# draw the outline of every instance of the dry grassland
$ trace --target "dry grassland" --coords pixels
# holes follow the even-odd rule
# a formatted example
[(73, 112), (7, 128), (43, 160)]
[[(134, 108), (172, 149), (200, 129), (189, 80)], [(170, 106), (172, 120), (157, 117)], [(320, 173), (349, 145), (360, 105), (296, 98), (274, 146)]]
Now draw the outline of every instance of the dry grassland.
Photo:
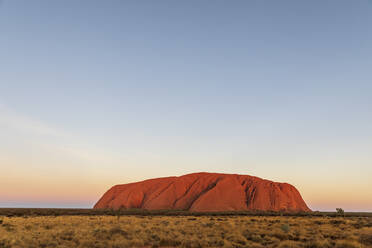
[(364, 217), (333, 218), (327, 217), (298, 217), (238, 216), (200, 216), (196, 217), (190, 216), (66, 216), (0, 217), (0, 248), (62, 247), (69, 248), (73, 247), (100, 248), (142, 247), (252, 247), (256, 248), (263, 247), (298, 247), (311, 248), (324, 247), (351, 248), (372, 247), (372, 218)]

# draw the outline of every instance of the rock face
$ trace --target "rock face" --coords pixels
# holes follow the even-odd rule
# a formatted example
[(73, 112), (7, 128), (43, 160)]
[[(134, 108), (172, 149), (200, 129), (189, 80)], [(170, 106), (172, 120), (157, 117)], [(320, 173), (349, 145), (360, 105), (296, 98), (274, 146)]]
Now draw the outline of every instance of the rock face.
[(152, 210), (168, 209), (198, 211), (223, 211), (246, 210), (279, 211), (311, 211), (307, 206), (297, 189), (292, 185), (285, 183), (278, 183), (256, 177), (246, 175), (228, 174), (206, 173), (195, 173), (177, 177), (171, 177), (152, 179), (139, 182), (120, 185), (116, 185), (106, 192), (93, 208), (97, 209), (108, 208), (114, 209), (125, 208), (129, 209), (134, 208)]

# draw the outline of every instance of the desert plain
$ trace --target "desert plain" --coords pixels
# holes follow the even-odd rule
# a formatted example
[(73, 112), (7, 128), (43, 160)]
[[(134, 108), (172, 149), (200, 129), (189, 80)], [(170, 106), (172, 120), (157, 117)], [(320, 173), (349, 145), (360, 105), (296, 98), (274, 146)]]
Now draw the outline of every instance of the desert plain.
[(266, 247), (321, 248), (325, 247), (348, 248), (372, 247), (372, 217), (368, 215), (349, 215), (341, 216), (330, 214), (315, 214), (282, 216), (269, 216), (209, 214), (205, 215), (154, 215), (148, 214), (142, 215), (134, 214), (120, 215), (96, 214), (90, 215), (83, 211), (81, 215), (74, 212), (64, 214), (60, 211), (53, 215), (51, 211), (46, 214), (12, 214), (7, 213), (0, 216), (0, 248), (7, 248), (70, 247), (93, 248), (156, 247), (243, 247), (261, 248)]

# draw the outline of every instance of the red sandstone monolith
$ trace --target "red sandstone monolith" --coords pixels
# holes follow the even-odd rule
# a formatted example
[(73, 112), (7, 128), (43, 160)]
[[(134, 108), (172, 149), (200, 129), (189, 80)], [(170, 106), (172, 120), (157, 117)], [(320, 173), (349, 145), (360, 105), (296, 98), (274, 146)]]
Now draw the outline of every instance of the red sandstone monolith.
[(248, 210), (271, 211), (311, 211), (307, 206), (297, 189), (292, 185), (285, 183), (279, 183), (247, 175), (208, 173), (195, 173), (177, 177), (171, 177), (152, 179), (139, 182), (120, 185), (116, 185), (106, 192), (93, 208), (98, 209), (102, 209), (106, 208), (115, 209), (127, 209), (166, 210), (213, 211), (241, 211)]

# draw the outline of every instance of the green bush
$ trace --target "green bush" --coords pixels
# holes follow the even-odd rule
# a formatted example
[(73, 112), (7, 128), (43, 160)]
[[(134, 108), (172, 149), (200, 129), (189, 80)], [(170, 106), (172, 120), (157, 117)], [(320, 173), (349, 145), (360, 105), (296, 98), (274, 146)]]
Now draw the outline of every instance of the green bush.
[(288, 233), (290, 230), (290, 226), (287, 224), (282, 224), (281, 226), (281, 230), (286, 233)]

